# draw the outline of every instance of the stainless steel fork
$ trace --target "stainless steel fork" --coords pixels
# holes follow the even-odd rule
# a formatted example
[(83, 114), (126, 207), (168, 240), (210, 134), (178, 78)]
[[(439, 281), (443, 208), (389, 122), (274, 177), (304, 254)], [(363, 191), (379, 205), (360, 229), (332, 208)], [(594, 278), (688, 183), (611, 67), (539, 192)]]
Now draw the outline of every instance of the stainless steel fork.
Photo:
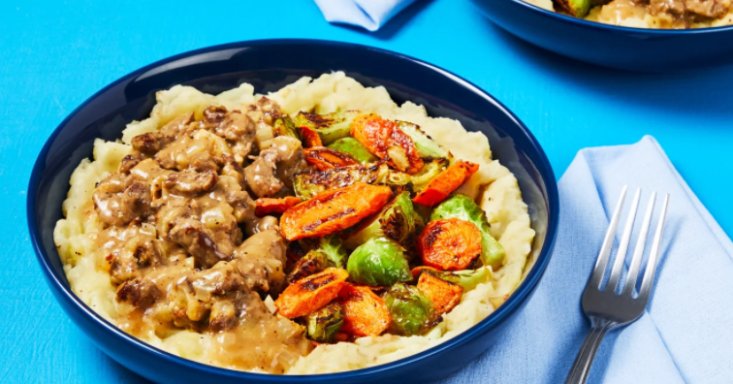
[(620, 288), (620, 278), (634, 224), (636, 212), (639, 204), (641, 190), (637, 188), (627, 219), (612, 269), (605, 288), (601, 289), (604, 277), (627, 192), (627, 186), (623, 187), (593, 271), (582, 296), (582, 307), (591, 324), (591, 329), (580, 350), (566, 379), (565, 384), (580, 384), (585, 383), (589, 375), (594, 358), (605, 334), (611, 329), (628, 324), (639, 318), (646, 308), (655, 274), (668, 203), (669, 195), (665, 195), (642, 282), (637, 297), (633, 296), (644, 252), (656, 198), (656, 192), (652, 193), (643, 221), (625, 283)]

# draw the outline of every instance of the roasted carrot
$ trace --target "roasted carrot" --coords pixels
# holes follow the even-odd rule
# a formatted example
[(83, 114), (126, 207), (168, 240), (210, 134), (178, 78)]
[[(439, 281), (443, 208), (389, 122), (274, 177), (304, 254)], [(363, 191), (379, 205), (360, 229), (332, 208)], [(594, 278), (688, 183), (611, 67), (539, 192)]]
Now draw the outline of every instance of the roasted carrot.
[(347, 341), (350, 339), (350, 335), (344, 332), (337, 331), (334, 337), (334, 342), (338, 342)]
[(301, 202), (299, 198), (290, 196), (283, 198), (260, 198), (255, 201), (256, 204), (255, 215), (260, 217), (275, 213), (282, 213)]
[(290, 319), (303, 316), (324, 306), (339, 296), (340, 291), (343, 287), (348, 276), (348, 271), (337, 268), (328, 268), (318, 273), (299, 280), (288, 286), (279, 296), (275, 301), (275, 305), (278, 309), (278, 313)]
[(343, 230), (356, 224), (363, 219), (380, 210), (390, 199), (392, 195), (391, 189), (386, 186), (376, 186), (364, 183), (356, 183), (346, 187), (322, 192), (310, 199), (289, 209), (283, 213), (280, 223), (282, 235), (289, 241), (305, 238), (325, 236)]
[(429, 183), (427, 187), (414, 198), (413, 202), (426, 206), (433, 206), (439, 203), (449, 196), (449, 194), (458, 188), (472, 175), (479, 169), (479, 165), (465, 161), (459, 160), (450, 166)]
[(325, 147), (311, 147), (304, 150), (305, 159), (308, 164), (313, 166), (322, 171), (335, 168), (351, 165), (361, 164), (348, 154)]
[(445, 281), (428, 273), (424, 273), (420, 275), (417, 288), (429, 298), (433, 304), (437, 312), (441, 314), (447, 313), (459, 303), (464, 289), (459, 285)]
[(345, 283), (339, 295), (338, 301), (344, 306), (344, 323), (339, 331), (359, 336), (375, 336), (379, 335), (387, 329), (391, 322), (391, 315), (384, 301), (367, 287)]
[(418, 238), (417, 248), (424, 264), (442, 270), (459, 270), (466, 269), (480, 255), (482, 235), (478, 228), (471, 222), (455, 218), (430, 221)]
[(360, 116), (353, 120), (350, 127), (351, 136), (360, 142), (368, 151), (381, 159), (389, 160), (389, 165), (399, 170), (410, 174), (414, 174), (420, 171), (424, 164), (418, 153), (417, 149), (412, 139), (399, 128), (395, 122), (383, 119), (379, 116), (374, 114)]
[(315, 147), (319, 147), (323, 146), (322, 142), (318, 133), (314, 130), (304, 126), (299, 127), (301, 136), (303, 141), (303, 147), (306, 148)]

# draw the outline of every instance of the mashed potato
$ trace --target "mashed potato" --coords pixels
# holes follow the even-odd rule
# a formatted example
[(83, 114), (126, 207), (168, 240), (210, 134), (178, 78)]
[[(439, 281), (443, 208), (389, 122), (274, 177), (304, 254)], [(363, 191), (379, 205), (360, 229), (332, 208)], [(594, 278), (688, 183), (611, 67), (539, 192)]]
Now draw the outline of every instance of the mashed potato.
[[(276, 92), (265, 95), (280, 104), (283, 111), (290, 114), (314, 110), (320, 113), (355, 109), (379, 114), (388, 119), (398, 119), (415, 123), (458, 158), (479, 164), (480, 168), (459, 191), (480, 201), (490, 223), (492, 233), (507, 251), (505, 265), (491, 276), (489, 280), (464, 293), (460, 304), (444, 316), (444, 321), (426, 335), (406, 337), (391, 335), (358, 338), (354, 343), (323, 344), (314, 349), (308, 356), (302, 357), (289, 369), (288, 374), (313, 374), (357, 369), (386, 363), (417, 353), (451, 338), (474, 325), (494, 311), (519, 284), (528, 261), (534, 234), (530, 226), (530, 218), (515, 177), (509, 170), (493, 159), (487, 138), (479, 133), (466, 131), (457, 120), (429, 117), (422, 106), (407, 102), (400, 106), (394, 103), (384, 87), (366, 88), (340, 71), (313, 79), (305, 77)], [(92, 196), (96, 183), (117, 170), (123, 157), (131, 151), (130, 140), (140, 134), (156, 130), (182, 113), (194, 111), (198, 119), (207, 106), (222, 105), (230, 109), (240, 109), (260, 97), (248, 83), (237, 88), (215, 96), (202, 93), (192, 87), (178, 86), (157, 93), (157, 103), (148, 119), (130, 123), (123, 132), (121, 142), (95, 141), (92, 160), (84, 159), (72, 175), (67, 200), (62, 204), (65, 217), (57, 223), (54, 236), (69, 282), (75, 294), (100, 315), (112, 323), (116, 323), (118, 308), (109, 274), (100, 268), (102, 262), (94, 251), (95, 238), (101, 227), (92, 203)], [(211, 354), (215, 352), (209, 335), (181, 330), (168, 335), (145, 334), (141, 338), (152, 345), (174, 354), (204, 363), (212, 363)], [(269, 296), (265, 304), (273, 305)]]

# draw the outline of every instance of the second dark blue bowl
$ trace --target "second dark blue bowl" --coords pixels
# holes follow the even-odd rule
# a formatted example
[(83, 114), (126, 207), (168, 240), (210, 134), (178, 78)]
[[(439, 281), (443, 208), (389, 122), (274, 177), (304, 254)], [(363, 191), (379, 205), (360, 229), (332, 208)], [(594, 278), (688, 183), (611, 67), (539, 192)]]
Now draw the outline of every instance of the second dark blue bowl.
[[(547, 266), (556, 232), (559, 208), (556, 181), (546, 156), (533, 136), (516, 117), (492, 97), (466, 81), (446, 71), (421, 61), (394, 53), (358, 45), (312, 40), (266, 40), (229, 44), (190, 52), (161, 61), (131, 73), (100, 91), (75, 110), (53, 133), (41, 151), (32, 173), (28, 193), (28, 220), (31, 237), (40, 265), (55, 297), (74, 322), (107, 354), (123, 365), (151, 380), (168, 383), (375, 383), (388, 384), (433, 381), (458, 370), (488, 348), (529, 298)], [(391, 363), (367, 369), (335, 374), (303, 376), (282, 376), (248, 373), (212, 367), (178, 357), (151, 346), (125, 333), (96, 314), (71, 291), (53, 240), (53, 228), (62, 215), (61, 204), (68, 192), (70, 175), (82, 159), (90, 157), (94, 139), (116, 140), (127, 123), (147, 117), (155, 103), (155, 92), (179, 84), (191, 85), (207, 93), (218, 93), (248, 81), (260, 93), (276, 90), (304, 76), (316, 76), (340, 69), (366, 86), (384, 86), (398, 104), (408, 100), (425, 106), (430, 115), (457, 119), (469, 130), (482, 132), (488, 136), (494, 155), (517, 176), (525, 200), (529, 205), (532, 224), (537, 233), (533, 247), (534, 265), (524, 281), (504, 304), (488, 317), (462, 334), (422, 353)]]
[(472, 0), (486, 17), (502, 28), (514, 35), (539, 47), (579, 60), (599, 65), (632, 71), (653, 72), (665, 72), (728, 64), (733, 63), (733, 26), (712, 28), (683, 30), (662, 30), (619, 27), (579, 19), (546, 10), (520, 0)]

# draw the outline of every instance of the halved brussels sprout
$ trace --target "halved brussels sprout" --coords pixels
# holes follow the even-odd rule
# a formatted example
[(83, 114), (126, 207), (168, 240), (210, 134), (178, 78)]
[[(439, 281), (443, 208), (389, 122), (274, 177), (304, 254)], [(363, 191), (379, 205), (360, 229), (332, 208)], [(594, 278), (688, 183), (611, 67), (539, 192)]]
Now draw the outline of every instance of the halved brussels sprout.
[(390, 312), (392, 319), (390, 329), (396, 333), (404, 335), (412, 335), (421, 334), (425, 332), (436, 323), (436, 314), (434, 306), (428, 297), (413, 286), (398, 283), (390, 287), (385, 296), (385, 302)]
[(451, 162), (446, 159), (434, 159), (430, 162), (425, 164), (419, 172), (413, 175), (409, 175), (406, 173), (392, 170), (387, 174), (383, 176), (384, 180), (383, 183), (391, 186), (405, 185), (408, 183), (412, 183), (412, 189), (416, 192), (422, 191), (435, 178), (448, 168)]
[(482, 250), (480, 258), (484, 265), (492, 266), (495, 269), (499, 268), (504, 260), (505, 252), (501, 244), (495, 239), (491, 235), (489, 231), (489, 225), (484, 212), (472, 199), (467, 196), (461, 194), (457, 194), (441, 202), (433, 211), (430, 217), (430, 221), (441, 219), (456, 218), (471, 222), (476, 225), (482, 234), (482, 240), (481, 242)]
[(326, 190), (346, 187), (358, 182), (362, 182), (370, 184), (377, 182), (380, 173), (386, 172), (387, 164), (369, 166), (369, 167), (359, 164), (324, 170), (325, 171), (312, 170), (296, 174), (293, 179), (293, 185), (296, 196), (304, 200), (308, 200), (317, 194)]
[(383, 237), (391, 239), (403, 246), (407, 246), (413, 238), (416, 231), (418, 216), (413, 207), (409, 192), (401, 192), (377, 214), (372, 216), (359, 225), (353, 234), (346, 239), (345, 244), (347, 247), (353, 249), (364, 243), (370, 239)]
[(331, 343), (335, 335), (344, 323), (344, 314), (342, 306), (336, 302), (331, 303), (311, 313), (306, 316), (307, 330), (307, 335), (309, 339), (322, 343)]
[(422, 131), (418, 125), (404, 121), (396, 121), (397, 127), (401, 129), (406, 134), (411, 138), (416, 147), (420, 157), (439, 158), (449, 159), (452, 158), (452, 154), (447, 150), (442, 147), (436, 142), (429, 137), (426, 133)]
[(300, 140), (300, 137), (298, 133), (297, 129), (293, 123), (292, 119), (288, 116), (284, 116), (284, 117), (276, 119), (273, 125), (273, 133), (275, 137), (282, 136), (290, 136)]
[(445, 159), (435, 159), (425, 164), (421, 171), (413, 175), (390, 169), (386, 163), (380, 162), (369, 165), (352, 165), (320, 171), (312, 170), (299, 173), (293, 177), (293, 185), (296, 196), (303, 200), (307, 200), (319, 193), (329, 189), (342, 188), (360, 182), (371, 184), (382, 184), (392, 186), (403, 186), (412, 185), (412, 190), (418, 192), (423, 189), (436, 177), (449, 166), (449, 161)]
[(339, 268), (345, 267), (348, 256), (349, 256), (347, 251), (344, 247), (341, 238), (336, 234), (322, 237), (319, 240), (320, 251), (326, 254), (327, 257), (332, 264)]
[(329, 267), (330, 260), (327, 253), (317, 250), (310, 251), (296, 262), (291, 271), (287, 277), (288, 282), (291, 283), (321, 271)]
[(345, 137), (340, 139), (339, 139), (327, 146), (329, 148), (349, 155), (361, 163), (370, 163), (380, 160), (373, 155), (357, 140), (351, 137)]
[(467, 291), (475, 288), (478, 284), (488, 282), (492, 274), (491, 270), (487, 265), (473, 270), (449, 271), (441, 271), (431, 267), (423, 266), (413, 268), (412, 274), (415, 279), (417, 279), (421, 273), (428, 273), (443, 280), (459, 285)]
[(384, 238), (373, 238), (356, 248), (349, 257), (347, 265), (350, 280), (362, 284), (373, 286), (388, 286), (398, 282), (406, 282), (412, 279), (407, 259), (405, 257), (403, 249), (398, 244), (391, 240)]
[(294, 122), (295, 126), (300, 127), (304, 126), (314, 130), (318, 133), (324, 145), (328, 145), (339, 139), (349, 136), (351, 121), (360, 114), (360, 111), (342, 111), (321, 115), (314, 113), (309, 113), (301, 112), (295, 117)]
[(593, 4), (593, 0), (555, 0), (563, 9), (573, 16), (580, 18), (585, 17), (588, 13), (590, 9)]

